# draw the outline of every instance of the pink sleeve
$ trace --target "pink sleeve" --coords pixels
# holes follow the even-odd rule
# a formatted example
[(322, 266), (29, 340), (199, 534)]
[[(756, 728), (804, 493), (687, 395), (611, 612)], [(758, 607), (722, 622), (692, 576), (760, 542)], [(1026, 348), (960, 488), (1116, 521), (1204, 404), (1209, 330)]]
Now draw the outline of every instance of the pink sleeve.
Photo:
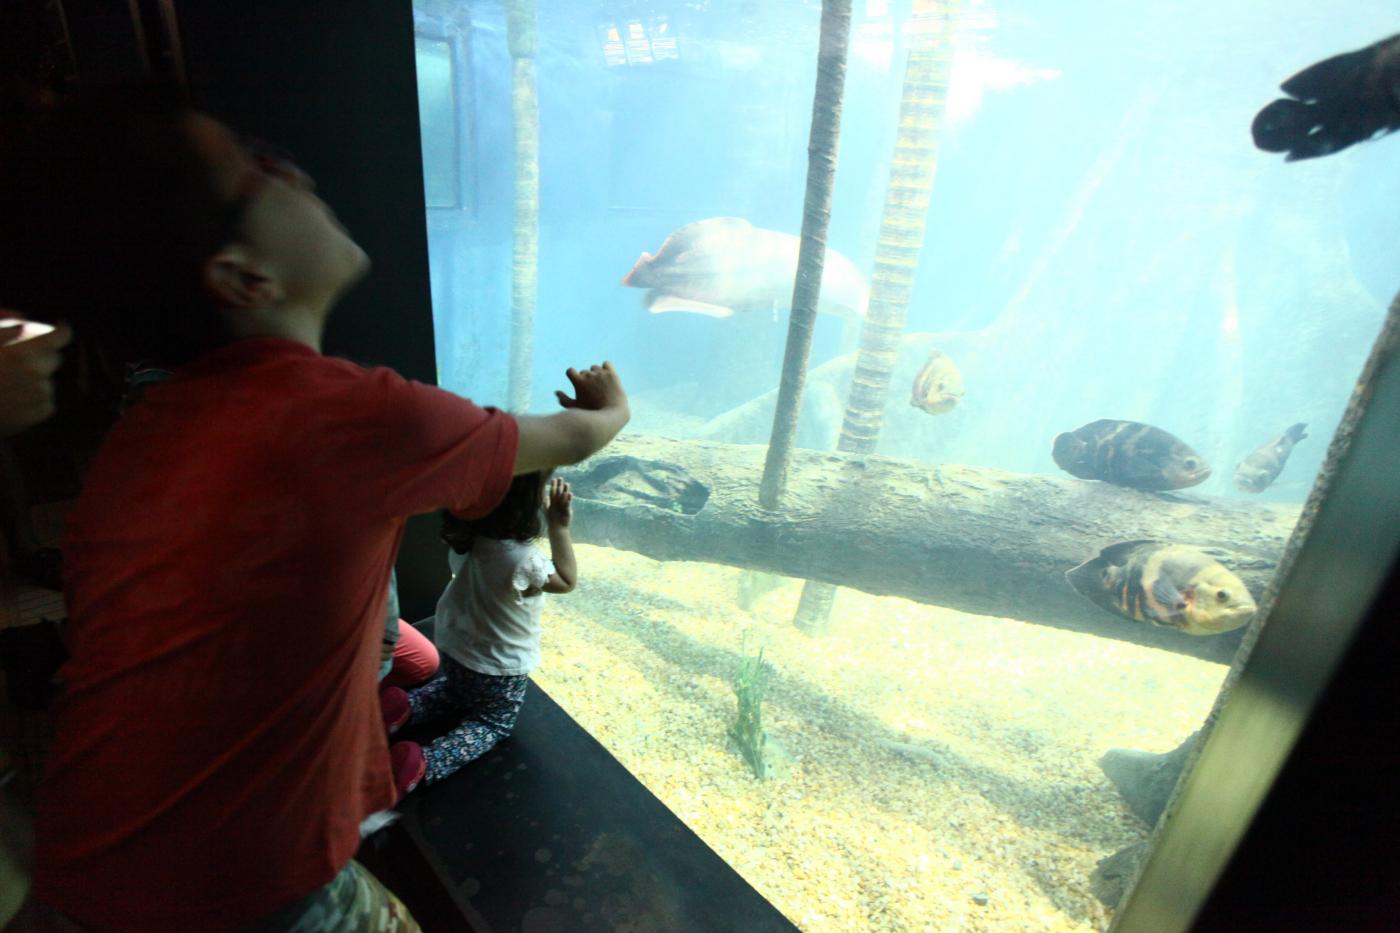
[(389, 369), (370, 370), (376, 406), (382, 415), (372, 459), (385, 467), (369, 480), (376, 500), (382, 502), (387, 517), (401, 517), (447, 508), (466, 517), (478, 517), (492, 511), (510, 487), (518, 444), (518, 425), (512, 416), (494, 408), (484, 408), (462, 397), (430, 385), (406, 380)]

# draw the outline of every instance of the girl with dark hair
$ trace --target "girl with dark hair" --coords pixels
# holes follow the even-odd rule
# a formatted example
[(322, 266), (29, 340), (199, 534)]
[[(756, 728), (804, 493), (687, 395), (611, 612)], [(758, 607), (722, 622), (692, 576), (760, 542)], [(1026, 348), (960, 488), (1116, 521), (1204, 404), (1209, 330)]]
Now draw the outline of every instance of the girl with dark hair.
[[(407, 693), (387, 686), (385, 705), (406, 705), (410, 711), (403, 723), (421, 723), (452, 716), (457, 724), (426, 747), (410, 741), (395, 742), (390, 751), (396, 785), (401, 797), (422, 782), (434, 783), (483, 755), (512, 732), (528, 686), (528, 675), (540, 659), (540, 621), (544, 593), (567, 593), (576, 585), (577, 571), (570, 533), (572, 492), (567, 482), (540, 472), (516, 476), (502, 503), (482, 519), (464, 520), (445, 512), (443, 536), (451, 548), (448, 559), (454, 576), (438, 602), (434, 633), (441, 655), (442, 672), (430, 683)], [(533, 543), (541, 536), (542, 524), (548, 531), (552, 560)]]

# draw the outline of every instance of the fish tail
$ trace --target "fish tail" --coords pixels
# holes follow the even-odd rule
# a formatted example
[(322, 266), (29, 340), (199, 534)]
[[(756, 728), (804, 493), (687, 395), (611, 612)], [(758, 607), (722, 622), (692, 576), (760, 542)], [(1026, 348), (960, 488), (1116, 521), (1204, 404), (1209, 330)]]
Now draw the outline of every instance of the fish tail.
[(650, 287), (637, 276), (649, 267), (654, 258), (650, 253), (643, 251), (631, 269), (621, 280), (621, 286)]
[(1305, 433), (1306, 423), (1296, 423), (1287, 429), (1285, 433), (1295, 443), (1299, 442), (1307, 437)]

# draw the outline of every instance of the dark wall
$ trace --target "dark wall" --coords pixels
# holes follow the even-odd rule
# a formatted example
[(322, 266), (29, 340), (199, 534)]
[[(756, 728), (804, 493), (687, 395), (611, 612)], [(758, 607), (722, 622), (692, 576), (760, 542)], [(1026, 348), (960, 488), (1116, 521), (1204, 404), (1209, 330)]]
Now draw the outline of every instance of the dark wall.
[(1400, 770), (1400, 705), (1397, 701), (1395, 669), (1400, 653), (1400, 568), (1394, 568), (1384, 590), (1316, 708), (1281, 773), (1193, 927), (1194, 933), (1235, 933), (1239, 931), (1392, 931), (1400, 929), (1400, 814), (1395, 789)]
[[(237, 0), (175, 0), (187, 75), (197, 104), (241, 132), (273, 141), (289, 150), (317, 181), (318, 189), (373, 260), (372, 273), (337, 307), (326, 336), (324, 351), (370, 365), (388, 365), (410, 378), (436, 382), (415, 72), (411, 0)], [(411, 520), (398, 565), (403, 615), (413, 620), (430, 614), (446, 577), (446, 565), (431, 517)]]

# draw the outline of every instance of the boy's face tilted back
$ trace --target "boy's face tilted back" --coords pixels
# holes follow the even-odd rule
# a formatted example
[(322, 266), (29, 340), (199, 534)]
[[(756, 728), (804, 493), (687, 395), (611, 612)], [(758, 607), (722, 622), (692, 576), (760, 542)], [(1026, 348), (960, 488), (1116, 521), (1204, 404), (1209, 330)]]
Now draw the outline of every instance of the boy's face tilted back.
[(241, 143), (229, 128), (207, 116), (193, 113), (188, 122), (190, 136), (210, 166), (216, 183), (238, 214), (232, 240), (205, 262), (204, 282), (228, 314), (291, 311), (309, 315), (321, 325), (339, 296), (367, 271), (370, 260), (315, 192), (310, 177), (285, 159), (261, 157)]

